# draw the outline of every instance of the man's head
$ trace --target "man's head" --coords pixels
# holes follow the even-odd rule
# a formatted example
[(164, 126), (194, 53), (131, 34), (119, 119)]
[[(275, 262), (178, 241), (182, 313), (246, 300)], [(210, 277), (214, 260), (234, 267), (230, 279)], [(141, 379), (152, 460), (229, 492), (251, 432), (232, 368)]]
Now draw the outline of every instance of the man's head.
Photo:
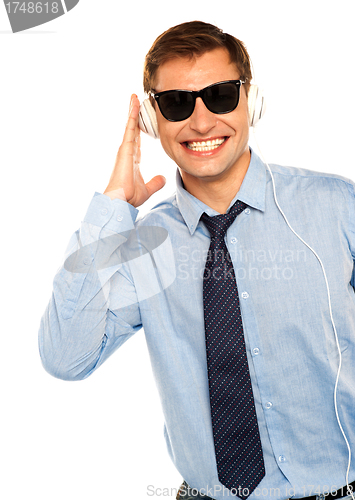
[[(240, 41), (211, 25), (195, 21), (172, 28), (158, 37), (146, 58), (144, 77), (144, 86), (156, 111), (157, 121), (161, 143), (166, 153), (178, 165), (185, 188), (195, 196), (203, 201), (207, 201), (206, 193), (216, 191), (225, 192), (225, 188), (232, 186), (231, 191), (238, 190), (249, 164), (250, 156), (248, 145), (249, 133), (249, 124), (247, 90), (251, 77), (249, 57), (245, 48)], [(187, 93), (174, 95), (172, 103), (169, 96), (170, 118), (165, 116), (156, 104), (157, 94), (177, 89), (196, 92), (203, 90), (195, 99), (189, 113), (181, 112), (181, 99), (187, 99)], [(220, 82), (229, 82), (227, 88), (222, 89), (214, 85)], [(235, 105), (230, 105), (232, 94), (236, 94)], [(227, 102), (227, 109), (216, 111), (215, 107), (225, 107)], [(213, 97), (205, 100), (212, 93)]]
[(148, 94), (155, 91), (156, 75), (158, 68), (166, 62), (177, 57), (191, 58), (202, 55), (206, 52), (218, 48), (225, 48), (229, 54), (230, 62), (235, 64), (242, 80), (246, 82), (244, 86), (247, 94), (252, 75), (250, 60), (248, 53), (243, 43), (236, 38), (224, 32), (217, 27), (213, 25), (199, 21), (193, 21), (178, 25), (169, 29), (160, 35), (155, 41), (146, 56), (144, 68), (144, 75), (143, 79), (144, 91)]

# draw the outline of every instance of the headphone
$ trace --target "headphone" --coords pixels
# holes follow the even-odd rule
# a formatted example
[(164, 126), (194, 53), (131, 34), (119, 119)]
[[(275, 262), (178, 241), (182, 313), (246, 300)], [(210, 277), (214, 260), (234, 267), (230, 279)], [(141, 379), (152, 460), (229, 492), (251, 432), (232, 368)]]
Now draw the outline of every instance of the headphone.
[[(249, 123), (251, 127), (254, 127), (259, 121), (264, 114), (266, 109), (265, 102), (265, 98), (262, 92), (257, 85), (251, 83), (248, 93), (248, 107)], [(139, 128), (150, 136), (156, 139), (159, 138), (159, 134), (156, 113), (148, 97), (141, 103), (139, 114)]]

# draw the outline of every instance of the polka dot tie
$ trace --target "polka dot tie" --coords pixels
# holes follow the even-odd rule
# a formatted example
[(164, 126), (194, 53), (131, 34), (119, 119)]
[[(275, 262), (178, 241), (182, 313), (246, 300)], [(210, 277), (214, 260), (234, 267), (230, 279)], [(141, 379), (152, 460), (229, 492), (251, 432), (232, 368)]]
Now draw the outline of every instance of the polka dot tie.
[(227, 214), (210, 217), (204, 213), (201, 218), (210, 232), (211, 240), (204, 273), (203, 290), (207, 359), (212, 423), (218, 474), (220, 482), (242, 499), (247, 498), (257, 486), (265, 474), (264, 462), (247, 359), (238, 293), (233, 265), (224, 240), (225, 233), (234, 220), (248, 206), (238, 200)]

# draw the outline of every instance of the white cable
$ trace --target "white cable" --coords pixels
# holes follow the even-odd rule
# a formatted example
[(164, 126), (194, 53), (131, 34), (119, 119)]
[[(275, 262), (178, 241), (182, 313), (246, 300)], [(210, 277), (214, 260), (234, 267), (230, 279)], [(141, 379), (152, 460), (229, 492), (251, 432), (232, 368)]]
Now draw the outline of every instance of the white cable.
[(349, 481), (349, 474), (351, 463), (351, 449), (347, 438), (339, 418), (337, 399), (337, 393), (338, 385), (342, 363), (342, 355), (340, 347), (336, 328), (333, 317), (330, 293), (329, 284), (323, 263), (319, 256), (313, 248), (304, 241), (300, 235), (293, 229), (278, 202), (276, 192), (274, 177), (269, 165), (264, 158), (257, 140), (254, 128), (253, 129), (253, 133), (254, 139), (261, 157), (267, 168), (270, 174), (272, 182), (274, 199), (277, 207), (284, 219), (287, 225), (295, 235), (315, 256), (319, 262), (323, 273), (327, 289), (329, 313), (334, 333), (339, 356), (339, 364), (336, 379), (334, 390), (334, 405), (337, 422), (346, 444), (348, 451), (348, 465), (346, 475), (347, 494), (352, 496), (352, 500), (355, 500), (354, 493), (350, 490)]

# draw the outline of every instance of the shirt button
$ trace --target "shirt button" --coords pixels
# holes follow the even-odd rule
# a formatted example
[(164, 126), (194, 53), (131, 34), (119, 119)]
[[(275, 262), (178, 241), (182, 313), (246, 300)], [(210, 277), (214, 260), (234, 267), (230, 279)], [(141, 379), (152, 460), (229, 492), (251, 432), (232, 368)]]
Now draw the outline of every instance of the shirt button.
[(250, 296), (249, 295), (247, 292), (243, 292), (242, 294), (242, 298), (245, 299), (246, 299)]
[(234, 238), (230, 238), (232, 239), (230, 240), (232, 244), (238, 243), (236, 242), (238, 241), (237, 238), (233, 237)]
[(245, 214), (250, 214), (250, 209), (248, 208), (245, 209)]
[(117, 221), (121, 222), (123, 220), (123, 216), (122, 215), (118, 215), (117, 217)]
[(84, 265), (87, 266), (91, 264), (91, 259), (89, 258), (85, 258), (83, 262)]
[(105, 208), (101, 210), (101, 215), (105, 216), (106, 214), (107, 216), (108, 210)]
[(260, 353), (260, 349), (258, 348), (254, 348), (252, 351), (255, 356), (259, 354)]
[(267, 402), (265, 405), (265, 407), (266, 409), (270, 409), (273, 405), (271, 402)]
[(284, 455), (280, 455), (278, 458), (279, 462), (284, 463), (286, 461), (286, 457)]

